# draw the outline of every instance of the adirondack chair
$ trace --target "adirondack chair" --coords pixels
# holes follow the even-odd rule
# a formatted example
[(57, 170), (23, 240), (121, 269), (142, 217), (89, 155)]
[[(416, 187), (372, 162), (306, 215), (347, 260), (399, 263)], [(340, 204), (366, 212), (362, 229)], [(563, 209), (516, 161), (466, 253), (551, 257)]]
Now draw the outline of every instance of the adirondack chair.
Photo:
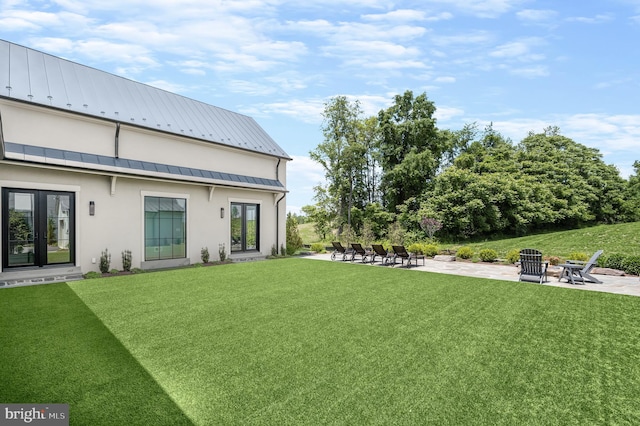
[(382, 245), (378, 244), (373, 244), (372, 246), (371, 263), (373, 263), (376, 261), (376, 257), (380, 257), (383, 265), (387, 265), (392, 258), (393, 258), (393, 254), (386, 251)]
[(542, 254), (540, 251), (533, 249), (524, 249), (520, 251), (520, 270), (519, 281), (528, 281), (542, 283), (547, 281), (547, 274), (548, 262), (543, 262), (542, 258)]
[(332, 244), (334, 248), (334, 250), (331, 255), (331, 259), (332, 261), (341, 258), (339, 259), (343, 261), (350, 260), (351, 256), (351, 253), (339, 242), (332, 242)]
[(367, 250), (359, 243), (351, 243), (352, 249), (353, 249), (350, 261), (355, 261), (357, 256), (360, 256), (360, 260), (364, 263), (368, 262), (368, 258), (372, 253), (371, 251)]
[(601, 284), (602, 282), (590, 274), (591, 271), (596, 264), (598, 259), (603, 252), (603, 250), (598, 250), (586, 263), (581, 261), (569, 260), (564, 264), (562, 265), (563, 269), (562, 273), (560, 274), (559, 281), (565, 278), (574, 285), (577, 281), (582, 283), (587, 282)]

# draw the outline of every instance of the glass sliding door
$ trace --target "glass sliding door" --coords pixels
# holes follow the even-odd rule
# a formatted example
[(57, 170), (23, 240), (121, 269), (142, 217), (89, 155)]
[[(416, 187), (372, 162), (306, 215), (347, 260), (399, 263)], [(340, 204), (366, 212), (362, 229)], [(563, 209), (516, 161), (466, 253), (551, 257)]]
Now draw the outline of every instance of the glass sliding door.
[(231, 252), (255, 251), (259, 250), (259, 205), (248, 203), (231, 203)]
[(75, 195), (71, 193), (48, 191), (13, 189), (3, 189), (2, 193), (3, 251), (3, 268), (39, 266), (74, 263), (75, 259), (74, 241), (75, 217)]

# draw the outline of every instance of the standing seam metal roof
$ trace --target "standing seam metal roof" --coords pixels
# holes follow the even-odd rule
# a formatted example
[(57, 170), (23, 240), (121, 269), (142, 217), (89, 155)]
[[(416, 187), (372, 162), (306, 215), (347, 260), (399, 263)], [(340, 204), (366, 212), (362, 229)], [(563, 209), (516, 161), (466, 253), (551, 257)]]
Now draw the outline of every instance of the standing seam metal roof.
[(260, 126), (253, 118), (102, 71), (5, 41), (0, 39), (0, 96), (82, 114), (193, 138), (282, 158), (291, 159), (286, 153)]

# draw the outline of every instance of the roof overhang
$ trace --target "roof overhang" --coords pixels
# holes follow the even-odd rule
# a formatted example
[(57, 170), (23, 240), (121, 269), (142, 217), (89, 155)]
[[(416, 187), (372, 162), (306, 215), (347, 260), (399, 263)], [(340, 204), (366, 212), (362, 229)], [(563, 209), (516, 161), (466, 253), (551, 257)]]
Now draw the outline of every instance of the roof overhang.
[(107, 174), (125, 175), (200, 184), (241, 188), (283, 193), (287, 192), (285, 187), (279, 180), (207, 170), (128, 159), (112, 157), (81, 152), (39, 147), (6, 142), (4, 159), (27, 163), (100, 172)]

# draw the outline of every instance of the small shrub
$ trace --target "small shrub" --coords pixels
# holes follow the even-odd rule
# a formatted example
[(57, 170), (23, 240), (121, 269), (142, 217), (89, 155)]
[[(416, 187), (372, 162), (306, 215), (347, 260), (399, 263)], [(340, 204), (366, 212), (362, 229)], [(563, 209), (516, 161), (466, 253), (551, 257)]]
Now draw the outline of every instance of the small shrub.
[(286, 254), (290, 256), (294, 255), (297, 249), (295, 246), (287, 245), (286, 248)]
[(438, 246), (434, 244), (425, 244), (423, 247), (423, 254), (428, 257), (433, 257), (437, 255), (439, 250)]
[(600, 257), (598, 261), (598, 265), (605, 268), (609, 268), (619, 270), (623, 270), (623, 263), (627, 257), (621, 254), (613, 253), (615, 254), (604, 255)]
[(624, 272), (629, 274), (636, 275), (640, 275), (640, 256), (635, 255), (631, 255), (626, 257), (622, 263), (622, 268)]
[(483, 249), (479, 251), (479, 257), (482, 262), (493, 262), (497, 259), (498, 255), (496, 251), (493, 249)]
[(103, 275), (99, 272), (95, 271), (91, 271), (84, 274), (84, 278), (86, 279), (90, 279), (101, 278), (102, 276)]
[(325, 249), (324, 244), (320, 243), (313, 243), (310, 248), (311, 251), (318, 253), (324, 253), (325, 251)]
[(106, 273), (109, 271), (111, 260), (111, 255), (108, 251), (108, 249), (105, 249), (101, 254), (99, 268), (102, 273)]
[(456, 256), (462, 259), (466, 259), (466, 260), (470, 259), (474, 256), (474, 252), (472, 248), (468, 246), (464, 246), (464, 247), (459, 248), (456, 253)]
[(201, 249), (201, 259), (203, 263), (209, 263), (210, 258), (210, 254), (208, 248), (209, 247), (205, 247)]
[(109, 270), (110, 275), (111, 274), (115, 274), (114, 275), (119, 273), (120, 271), (114, 268), (114, 269)]
[(134, 274), (138, 274), (146, 272), (143, 269), (139, 268), (132, 268), (131, 271)]
[(549, 263), (552, 265), (556, 266), (560, 264), (560, 258), (557, 256), (550, 256), (548, 259)]
[(423, 245), (419, 243), (413, 243), (407, 247), (407, 250), (409, 253), (424, 254), (423, 247)]
[(278, 255), (278, 250), (276, 245), (274, 243), (271, 248), (271, 256), (273, 257), (277, 257)]
[(511, 264), (514, 264), (519, 261), (520, 257), (520, 249), (512, 249), (507, 252), (506, 257), (506, 261)]
[(585, 261), (587, 261), (589, 258), (590, 257), (586, 254), (587, 253), (574, 251), (569, 254), (569, 256), (568, 260)]
[(284, 244), (281, 244), (280, 249), (280, 255), (282, 256), (286, 256), (287, 252), (286, 248), (285, 248)]
[(123, 270), (125, 271), (129, 271), (131, 270), (132, 262), (132, 254), (130, 250), (124, 250), (122, 253), (122, 260)]
[(220, 244), (219, 245), (219, 257), (221, 262), (223, 262), (226, 260), (227, 256), (225, 245), (226, 244), (222, 243)]

